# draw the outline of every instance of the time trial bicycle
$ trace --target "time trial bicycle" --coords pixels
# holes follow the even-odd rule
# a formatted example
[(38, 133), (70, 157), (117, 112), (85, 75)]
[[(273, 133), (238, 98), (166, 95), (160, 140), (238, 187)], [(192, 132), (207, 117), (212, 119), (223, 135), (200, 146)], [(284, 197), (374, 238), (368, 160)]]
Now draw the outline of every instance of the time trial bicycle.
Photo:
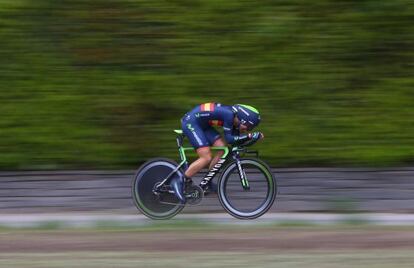
[[(233, 216), (240, 219), (255, 219), (266, 213), (274, 203), (277, 193), (277, 185), (275, 176), (266, 163), (258, 159), (258, 152), (248, 150), (244, 146), (211, 147), (212, 150), (223, 150), (224, 153), (215, 166), (207, 172), (199, 185), (185, 186), (184, 193), (187, 201), (184, 205), (180, 203), (170, 185), (171, 180), (178, 176), (182, 178), (185, 170), (188, 166), (186, 151), (195, 150), (191, 147), (183, 147), (184, 136), (182, 130), (173, 130), (177, 135), (176, 139), (181, 161), (179, 164), (169, 159), (161, 158), (152, 159), (143, 164), (135, 174), (132, 187), (132, 195), (136, 206), (143, 214), (152, 219), (169, 219), (176, 215), (187, 205), (196, 205), (200, 203), (204, 196), (210, 189), (210, 183), (217, 174), (221, 173), (217, 183), (217, 194), (222, 207)], [(245, 158), (244, 155), (254, 154), (256, 158)]]

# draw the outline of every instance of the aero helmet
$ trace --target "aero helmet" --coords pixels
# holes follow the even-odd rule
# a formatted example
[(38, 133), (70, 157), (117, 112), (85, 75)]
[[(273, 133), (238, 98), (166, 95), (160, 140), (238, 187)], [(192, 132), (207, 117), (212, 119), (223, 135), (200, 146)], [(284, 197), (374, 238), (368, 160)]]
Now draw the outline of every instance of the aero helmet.
[(255, 108), (251, 106), (242, 104), (237, 104), (233, 106), (233, 110), (237, 116), (239, 120), (239, 124), (242, 124), (248, 127), (249, 130), (260, 124), (260, 116), (259, 111)]

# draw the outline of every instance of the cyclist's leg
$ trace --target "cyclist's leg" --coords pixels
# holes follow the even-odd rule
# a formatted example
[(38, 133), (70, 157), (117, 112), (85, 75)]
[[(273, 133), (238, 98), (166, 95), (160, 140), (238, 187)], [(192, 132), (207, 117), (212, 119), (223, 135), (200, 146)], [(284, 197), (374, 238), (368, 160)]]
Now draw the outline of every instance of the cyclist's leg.
[(186, 135), (190, 142), (196, 150), (197, 154), (198, 154), (199, 158), (191, 164), (188, 168), (185, 173), (185, 177), (190, 178), (193, 176), (203, 168), (207, 166), (211, 162), (212, 158), (210, 147), (210, 143), (207, 138), (203, 129), (195, 122), (183, 120), (182, 124), (182, 128), (185, 135)]
[[(223, 150), (219, 150), (214, 157), (210, 163), (209, 168), (210, 169), (215, 165), (224, 154), (224, 152)], [(228, 146), (222, 137), (220, 137), (213, 143), (213, 147), (221, 147)]]
[(188, 168), (185, 173), (186, 178), (190, 178), (196, 174), (203, 168), (207, 166), (212, 160), (212, 154), (210, 149), (211, 148), (207, 146), (205, 147), (201, 147), (196, 150), (197, 154), (198, 154), (199, 158), (191, 164)]
[[(210, 127), (204, 131), (204, 133), (209, 142), (213, 147), (226, 146), (224, 139), (223, 139), (218, 131), (212, 127)], [(224, 151), (217, 151), (216, 155), (214, 157), (210, 163), (209, 168), (210, 169), (214, 166), (223, 155), (224, 153)]]
[(186, 120), (187, 118), (191, 118), (186, 116), (182, 121), (182, 129), (184, 133), (188, 138), (190, 142), (197, 151), (200, 158), (190, 165), (190, 167), (186, 170), (185, 174), (185, 178), (177, 177), (171, 180), (170, 185), (174, 192), (180, 203), (185, 204), (186, 202), (186, 198), (184, 194), (185, 189), (192, 184), (191, 177), (195, 174), (210, 162), (212, 157), (209, 146), (210, 146), (209, 142), (205, 136), (203, 131), (197, 123), (190, 120)]
[[(212, 127), (210, 128), (205, 129), (205, 135), (209, 142), (213, 147), (216, 146), (226, 146), (225, 142), (219, 133)], [(209, 169), (210, 169), (216, 165), (219, 160), (223, 155), (225, 151), (217, 151), (215, 156), (213, 158), (209, 165)], [(208, 185), (205, 185), (205, 194), (207, 194), (217, 192), (217, 185), (211, 181)]]

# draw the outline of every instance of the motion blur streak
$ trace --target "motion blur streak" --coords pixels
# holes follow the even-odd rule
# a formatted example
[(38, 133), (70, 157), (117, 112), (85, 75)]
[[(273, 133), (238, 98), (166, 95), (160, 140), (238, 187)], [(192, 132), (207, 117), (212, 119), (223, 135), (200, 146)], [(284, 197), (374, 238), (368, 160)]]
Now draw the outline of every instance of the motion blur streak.
[[(118, 267), (212, 267), (345, 268), (350, 267), (413, 268), (414, 230), (414, 167), (414, 64), (414, 0), (408, 0), (151, 0), (0, 0), (0, 268), (59, 267), (101, 268)], [(196, 105), (210, 102), (229, 104), (243, 103), (259, 108), (262, 122), (258, 130), (264, 133), (265, 139), (254, 146), (275, 173), (280, 192), (270, 213), (256, 221), (229, 220), (215, 195), (206, 197), (200, 205), (187, 208), (171, 222), (150, 222), (135, 209), (131, 195), (131, 181), (140, 163), (152, 157), (178, 158), (174, 130), (180, 126), (180, 118)], [(401, 223), (406, 226), (382, 226), (384, 219), (387, 224)], [(199, 215), (195, 220), (183, 221), (180, 216), (187, 218)], [(284, 212), (288, 220), (275, 220)], [(200, 173), (193, 181), (200, 182)]]
[(322, 0), (202, 1), (62, 0), (1, 0), (0, 5), (0, 115), (0, 169), (121, 168), (135, 168), (136, 163), (153, 156), (175, 156), (174, 145), (170, 130), (179, 126), (179, 118), (194, 105), (205, 102), (247, 103), (260, 109), (263, 121), (261, 128), (267, 139), (258, 147), (271, 164), (281, 166), (365, 166), (406, 165), (414, 161), (414, 99), (413, 90), (414, 34), (414, 6), (411, 0), (380, 1), (374, 0), (356, 0), (346, 1)]

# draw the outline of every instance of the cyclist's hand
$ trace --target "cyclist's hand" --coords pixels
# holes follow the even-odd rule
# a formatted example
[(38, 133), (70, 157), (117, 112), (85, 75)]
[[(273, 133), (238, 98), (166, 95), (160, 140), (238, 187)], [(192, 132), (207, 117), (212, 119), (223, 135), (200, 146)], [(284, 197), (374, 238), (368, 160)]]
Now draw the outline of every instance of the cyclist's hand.
[(254, 133), (249, 133), (250, 139), (256, 141), (264, 138), (264, 137), (263, 133), (259, 132), (252, 132)]

